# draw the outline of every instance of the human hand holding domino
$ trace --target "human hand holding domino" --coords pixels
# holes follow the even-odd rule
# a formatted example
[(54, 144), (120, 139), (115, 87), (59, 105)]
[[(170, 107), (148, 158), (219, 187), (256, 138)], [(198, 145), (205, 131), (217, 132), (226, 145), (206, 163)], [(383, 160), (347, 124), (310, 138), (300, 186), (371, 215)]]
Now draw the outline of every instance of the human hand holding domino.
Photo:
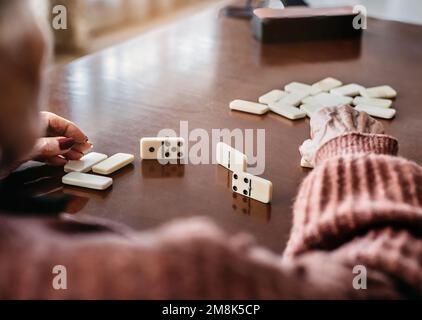
[[(290, 120), (297, 120), (307, 117), (311, 118), (313, 114), (323, 108), (330, 107), (344, 106), (348, 105), (353, 106), (356, 110), (377, 118), (390, 119), (394, 118), (396, 114), (396, 110), (392, 108), (392, 101), (397, 95), (397, 91), (387, 85), (368, 88), (358, 84), (354, 83), (343, 85), (343, 82), (330, 76), (311, 85), (299, 82), (292, 82), (285, 85), (284, 90), (280, 89), (274, 89), (266, 93), (258, 98), (258, 103), (239, 99), (235, 100), (230, 103), (230, 109), (259, 115), (263, 115), (270, 111)], [(300, 147), (302, 157), (300, 165), (305, 168), (313, 168), (313, 162), (310, 156), (305, 156), (315, 152), (306, 149), (310, 145), (308, 141)]]
[(381, 123), (368, 115), (367, 113), (361, 112), (349, 106), (340, 106), (320, 109), (312, 117), (310, 123), (311, 139), (306, 140), (300, 147), (299, 149), (302, 156), (302, 166), (307, 167), (313, 167), (315, 164), (315, 155), (319, 148), (321, 146), (328, 141), (341, 135), (349, 132), (353, 132), (377, 134), (384, 134), (384, 128)]

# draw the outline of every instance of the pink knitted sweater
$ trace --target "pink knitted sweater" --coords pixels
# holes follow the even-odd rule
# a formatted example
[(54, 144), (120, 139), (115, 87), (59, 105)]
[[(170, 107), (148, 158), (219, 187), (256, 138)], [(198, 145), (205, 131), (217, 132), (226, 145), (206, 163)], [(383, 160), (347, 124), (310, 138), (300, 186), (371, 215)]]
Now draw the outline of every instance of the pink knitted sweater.
[[(22, 219), (0, 216), (0, 298), (77, 298), (216, 299), (349, 298), (356, 299), (422, 297), (422, 167), (397, 156), (398, 142), (390, 136), (349, 133), (329, 141), (318, 150), (316, 167), (302, 183), (294, 207), (294, 221), (290, 239), (283, 257), (257, 246), (246, 235), (227, 236), (210, 221), (199, 219), (176, 222), (153, 231), (141, 234), (117, 228), (73, 221), (68, 217), (62, 220), (33, 218)], [(63, 265), (67, 267), (68, 290), (54, 290), (51, 284), (53, 265)], [(355, 266), (365, 267), (367, 279), (366, 290), (354, 287)]]

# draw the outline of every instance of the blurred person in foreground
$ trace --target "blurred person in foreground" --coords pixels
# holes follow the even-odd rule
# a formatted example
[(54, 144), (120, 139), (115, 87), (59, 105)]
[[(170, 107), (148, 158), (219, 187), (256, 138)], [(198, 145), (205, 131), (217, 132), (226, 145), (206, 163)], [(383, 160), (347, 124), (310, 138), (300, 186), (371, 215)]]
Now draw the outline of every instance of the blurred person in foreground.
[[(110, 225), (72, 221), (59, 217), (24, 217), (3, 212), (0, 216), (0, 298), (5, 299), (292, 299), (310, 299), (422, 298), (422, 167), (397, 155), (398, 140), (384, 134), (381, 123), (347, 106), (321, 109), (311, 120), (311, 138), (300, 147), (301, 154), (316, 167), (301, 184), (293, 209), (294, 222), (287, 248), (282, 256), (256, 245), (249, 235), (227, 235), (210, 221), (202, 218), (176, 221), (158, 229), (140, 233)], [(85, 134), (74, 124), (52, 113), (39, 113), (38, 109), (45, 44), (42, 34), (29, 13), (25, 1), (0, 1), (0, 88), (2, 95), (0, 106), (0, 168), (3, 178), (25, 161), (33, 159), (60, 166), (70, 159), (79, 159), (91, 146)], [(56, 265), (67, 266), (68, 290), (55, 290), (52, 285), (52, 268)], [(367, 272), (366, 289), (357, 290), (354, 281), (356, 266), (364, 266)], [(13, 28), (14, 21), (19, 21), (21, 27)]]

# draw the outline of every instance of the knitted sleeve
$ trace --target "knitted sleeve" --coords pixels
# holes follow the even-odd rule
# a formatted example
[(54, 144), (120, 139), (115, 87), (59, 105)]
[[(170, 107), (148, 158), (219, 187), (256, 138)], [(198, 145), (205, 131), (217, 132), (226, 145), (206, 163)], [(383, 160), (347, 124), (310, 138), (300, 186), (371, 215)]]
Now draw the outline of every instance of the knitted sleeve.
[(390, 136), (353, 133), (349, 133), (328, 141), (316, 153), (316, 168), (303, 182), (294, 205), (294, 220), (291, 234), (284, 257), (291, 258), (313, 251), (324, 251), (333, 253), (351, 266), (361, 264), (394, 278), (398, 286), (406, 288), (406, 294), (417, 295), (422, 293), (422, 168), (414, 163), (396, 156), (398, 149), (398, 142)]

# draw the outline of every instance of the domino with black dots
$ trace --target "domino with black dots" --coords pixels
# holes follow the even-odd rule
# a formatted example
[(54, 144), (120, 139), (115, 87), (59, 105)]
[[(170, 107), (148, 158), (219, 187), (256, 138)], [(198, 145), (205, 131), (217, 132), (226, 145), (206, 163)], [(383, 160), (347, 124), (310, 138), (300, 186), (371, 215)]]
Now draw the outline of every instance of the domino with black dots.
[(185, 142), (183, 138), (179, 137), (146, 137), (141, 139), (140, 144), (140, 153), (141, 159), (148, 160), (180, 160), (184, 158), (185, 154)]
[(272, 198), (272, 193), (273, 187), (271, 181), (261, 178), (245, 172), (233, 172), (232, 183), (232, 190), (235, 192), (256, 200), (265, 203), (271, 202)]

